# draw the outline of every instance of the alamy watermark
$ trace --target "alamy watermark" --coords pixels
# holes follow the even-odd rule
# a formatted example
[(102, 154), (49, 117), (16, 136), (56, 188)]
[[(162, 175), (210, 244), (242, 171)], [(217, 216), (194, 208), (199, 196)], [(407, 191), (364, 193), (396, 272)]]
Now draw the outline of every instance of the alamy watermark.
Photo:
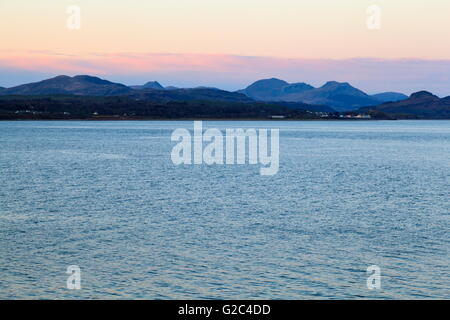
[(275, 175), (279, 169), (279, 129), (270, 129), (270, 147), (269, 144), (269, 129), (227, 129), (223, 132), (216, 128), (210, 128), (203, 132), (203, 128), (202, 121), (195, 121), (193, 135), (188, 129), (182, 128), (176, 129), (171, 136), (171, 141), (178, 142), (173, 148), (171, 154), (172, 161), (175, 165), (179, 165), (183, 164), (188, 165), (199, 165), (203, 164), (210, 165), (242, 165), (247, 163), (252, 165), (261, 164), (260, 174), (267, 176)]
[(77, 30), (81, 29), (81, 10), (80, 6), (72, 5), (67, 7), (66, 12), (68, 15), (66, 22), (66, 25), (69, 30)]
[(72, 290), (80, 290), (81, 288), (81, 270), (79, 266), (75, 265), (70, 265), (67, 269), (66, 273), (70, 275), (67, 279), (66, 286), (67, 284), (67, 289)]
[(380, 290), (381, 288), (381, 270), (379, 266), (375, 265), (372, 265), (367, 268), (367, 274), (369, 275), (367, 279), (367, 288), (370, 290)]
[(367, 8), (366, 12), (368, 16), (366, 21), (366, 25), (369, 30), (377, 30), (381, 29), (381, 7), (377, 5), (371, 5)]

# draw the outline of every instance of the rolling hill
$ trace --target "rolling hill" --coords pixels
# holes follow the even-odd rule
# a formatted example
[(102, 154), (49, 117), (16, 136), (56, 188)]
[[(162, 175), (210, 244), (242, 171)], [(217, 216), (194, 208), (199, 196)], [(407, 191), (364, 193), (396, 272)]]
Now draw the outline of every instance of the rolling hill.
[(95, 77), (84, 75), (75, 76), (73, 77), (63, 75), (38, 82), (26, 84), (6, 89), (1, 91), (0, 94), (5, 95), (40, 95), (63, 94), (83, 95), (92, 96), (103, 96), (120, 95), (128, 93), (132, 91), (132, 89), (122, 84), (112, 82)]
[(371, 95), (371, 96), (382, 103), (389, 102), (394, 102), (404, 100), (408, 98), (408, 96), (404, 94), (395, 92), (382, 92), (384, 93), (380, 93)]
[(401, 101), (384, 103), (378, 106), (366, 107), (360, 109), (361, 112), (377, 111), (382, 112), (400, 119), (450, 119), (450, 97), (440, 98), (427, 91), (421, 91), (412, 94), (409, 98)]

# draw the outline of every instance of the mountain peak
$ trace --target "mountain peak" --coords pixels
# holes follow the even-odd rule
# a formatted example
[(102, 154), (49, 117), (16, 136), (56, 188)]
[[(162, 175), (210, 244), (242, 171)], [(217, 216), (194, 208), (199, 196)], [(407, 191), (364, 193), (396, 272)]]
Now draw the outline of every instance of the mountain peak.
[(284, 86), (289, 85), (289, 83), (283, 80), (276, 78), (271, 78), (269, 79), (262, 79), (255, 82), (251, 85), (249, 86), (262, 86), (260, 85), (269, 86)]
[(351, 87), (351, 85), (347, 82), (327, 81), (322, 87), (323, 88), (340, 87)]
[(244, 94), (251, 98), (257, 100), (268, 101), (281, 100), (278, 98), (282, 93), (283, 88), (284, 88), (290, 84), (286, 81), (275, 78), (271, 78), (269, 79), (265, 79), (259, 80), (253, 83), (245, 89), (240, 91), (239, 92)]
[(411, 94), (410, 98), (438, 98), (438, 97), (434, 95), (430, 92), (426, 91), (418, 91), (420, 92), (416, 92), (412, 94)]
[(157, 81), (150, 81), (146, 83), (143, 86), (143, 88), (157, 89), (161, 89), (161, 90), (165, 88)]

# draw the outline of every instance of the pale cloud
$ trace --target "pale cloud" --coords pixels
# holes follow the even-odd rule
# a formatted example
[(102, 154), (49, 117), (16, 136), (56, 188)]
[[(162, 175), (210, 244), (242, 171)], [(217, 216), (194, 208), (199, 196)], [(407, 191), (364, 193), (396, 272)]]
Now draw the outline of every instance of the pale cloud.
[(37, 75), (80, 74), (89, 74), (128, 84), (136, 84), (151, 80), (157, 80), (166, 85), (185, 86), (215, 86), (230, 90), (239, 89), (258, 79), (272, 77), (278, 77), (290, 82), (306, 82), (318, 87), (328, 80), (345, 81), (370, 93), (385, 91), (399, 91), (408, 94), (421, 90), (428, 90), (442, 96), (450, 95), (450, 60), (398, 59), (359, 58), (349, 59), (291, 59), (268, 57), (210, 54), (135, 53), (129, 52), (113, 54), (109, 53), (69, 54), (50, 51), (30, 51), (26, 52), (2, 51), (0, 55), (0, 86), (11, 86), (37, 79)]

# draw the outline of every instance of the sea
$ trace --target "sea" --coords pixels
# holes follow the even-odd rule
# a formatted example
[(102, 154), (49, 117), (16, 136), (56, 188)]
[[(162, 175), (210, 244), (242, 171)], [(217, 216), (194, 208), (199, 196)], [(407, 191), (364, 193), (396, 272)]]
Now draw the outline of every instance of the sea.
[(175, 129), (185, 128), (192, 131), (193, 121), (0, 121), (0, 299), (400, 299), (450, 299), (450, 121), (425, 121), (203, 121), (203, 129), (279, 129), (279, 170), (275, 175), (260, 175), (260, 165), (174, 164), (170, 155), (176, 143), (170, 139)]

